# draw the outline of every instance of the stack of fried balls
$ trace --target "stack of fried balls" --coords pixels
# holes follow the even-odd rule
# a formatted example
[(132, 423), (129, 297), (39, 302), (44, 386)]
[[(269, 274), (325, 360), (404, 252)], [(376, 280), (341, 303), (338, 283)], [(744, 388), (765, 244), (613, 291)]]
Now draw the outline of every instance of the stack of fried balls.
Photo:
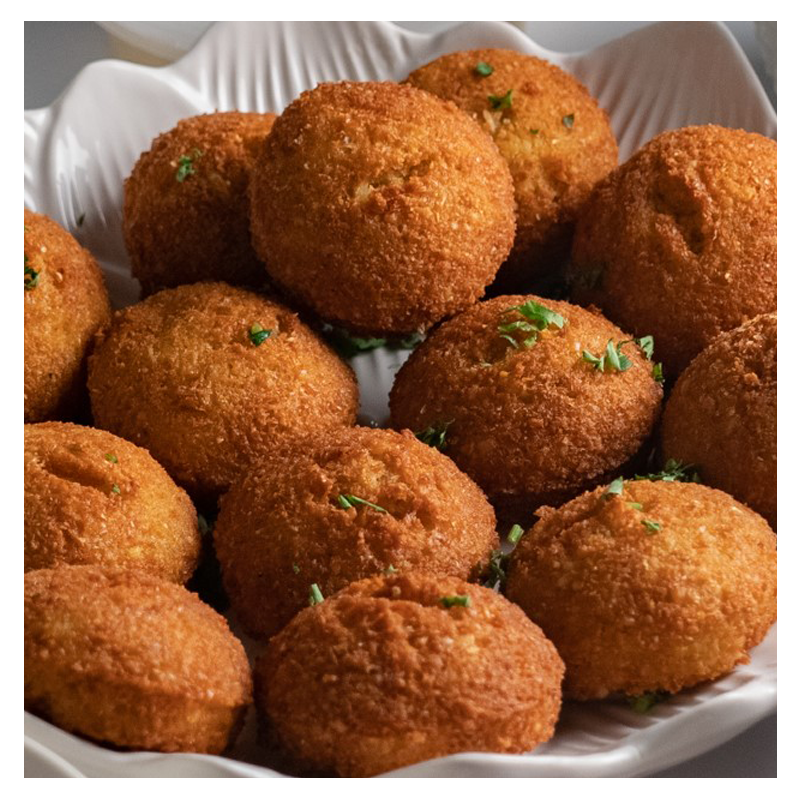
[[(776, 143), (760, 135), (708, 125), (663, 132), (618, 167), (616, 140), (606, 114), (578, 80), (541, 59), (503, 49), (446, 54), (398, 82), (326, 82), (302, 94), (279, 115), (227, 112), (182, 119), (141, 155), (124, 187), (123, 235), (144, 300), (112, 313), (101, 268), (72, 234), (47, 217), (25, 209), (25, 706), (66, 730), (113, 748), (219, 754), (231, 747), (254, 701), (266, 758), (294, 775), (369, 776), (461, 751), (524, 753), (553, 737), (563, 699), (616, 702), (671, 695), (730, 672), (762, 640), (776, 619), (777, 317)], [(359, 417), (359, 385), (347, 357), (380, 346), (408, 349), (421, 340), (393, 380), (388, 420)], [(220, 610), (247, 636), (248, 653)]]

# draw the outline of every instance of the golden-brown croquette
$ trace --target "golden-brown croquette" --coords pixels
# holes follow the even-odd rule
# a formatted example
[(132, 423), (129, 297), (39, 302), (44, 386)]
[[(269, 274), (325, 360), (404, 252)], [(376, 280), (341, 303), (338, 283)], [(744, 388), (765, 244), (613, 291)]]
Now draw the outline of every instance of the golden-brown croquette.
[(393, 83), (323, 83), (295, 100), (277, 120), (251, 178), (251, 226), (255, 248), (265, 262), (269, 273), (284, 289), (323, 318), (356, 332), (402, 334), (424, 329), (477, 301), (512, 247), (515, 229), (513, 187), (509, 170), (489, 136), (457, 107), (418, 89)]
[(191, 501), (147, 451), (108, 432), (68, 423), (51, 422), (25, 426), (24, 473), (25, 571), (69, 564), (92, 564), (140, 570), (167, 580), (184, 583), (191, 577), (199, 557), (200, 543), (197, 515)]
[(541, 520), (524, 536), (510, 559), (506, 592), (553, 641), (566, 665), (564, 696), (577, 699), (599, 699), (614, 693), (633, 695), (659, 691), (673, 692), (724, 674), (749, 659), (747, 651), (761, 641), (776, 618), (776, 537), (762, 518), (725, 493), (698, 484), (663, 481), (624, 481), (586, 493), (557, 509), (540, 509)]
[(563, 664), (552, 644), (521, 610), (491, 590), (453, 578), (409, 573), (364, 579), (301, 613), (271, 641), (255, 667), (256, 703), (269, 737), (300, 767), (354, 777), (374, 775), (412, 763), (464, 751), (522, 753), (551, 738), (560, 707)]
[(206, 280), (222, 280), (229, 283), (259, 286), (265, 281), (263, 267), (252, 248), (250, 238), (247, 188), (251, 167), (273, 124), (276, 115), (232, 111), (200, 115), (182, 120), (171, 130), (158, 136), (149, 150), (141, 155), (125, 185), (123, 213), (123, 231), (134, 277), (139, 280), (145, 295), (163, 288)]
[(528, 521), (539, 504), (560, 502), (601, 481), (638, 452), (659, 416), (662, 390), (653, 376), (653, 365), (628, 335), (599, 315), (568, 303), (528, 296), (502, 296), (477, 305), (437, 328), (400, 369), (390, 395), (392, 427), (421, 431), (445, 428), (444, 451), (485, 490), (504, 521)]
[(185, 751), (219, 754), (238, 732), (252, 695), (250, 667), (243, 648), (222, 617), (181, 586), (142, 573), (94, 566), (69, 566), (26, 573), (25, 577), (25, 707), (64, 729), (119, 748), (168, 752)]
[(353, 581), (385, 571), (417, 569), (466, 579), (479, 577), (498, 541), (494, 513), (483, 492), (444, 455), (419, 441), (409, 432), (356, 428), (326, 433), (317, 440), (249, 473), (224, 496), (214, 532), (216, 550), (222, 569), (225, 588), (238, 617), (252, 635), (266, 638), (277, 632), (308, 603), (310, 585), (315, 583), (326, 597)]
[(593, 185), (617, 165), (617, 144), (607, 115), (580, 82), (558, 67), (536, 57), (505, 49), (483, 49), (449, 53), (412, 72), (406, 82), (455, 103), (489, 132), (509, 166), (514, 183), (517, 208), (517, 232), (512, 254), (498, 275), (497, 283), (508, 289), (529, 288), (537, 278), (548, 277), (560, 269), (569, 251), (575, 220)]
[(69, 418), (79, 415), (85, 402), (85, 371), (87, 350), (95, 331), (108, 321), (111, 314), (108, 296), (101, 271), (93, 256), (59, 225), (49, 218), (24, 209), (25, 284), (24, 299), (24, 416), (26, 423), (58, 418)]
[(597, 186), (579, 219), (573, 244), (570, 278), (575, 302), (598, 305), (609, 318), (635, 335), (655, 334), (667, 377), (673, 379), (721, 332), (739, 326), (749, 318), (777, 309), (777, 143), (759, 134), (707, 125), (666, 132), (655, 137)]
[(352, 370), (288, 308), (257, 294), (220, 283), (199, 283), (161, 291), (140, 303), (116, 313), (110, 327), (99, 336), (89, 369), (89, 390), (96, 424), (148, 449), (178, 483), (197, 496), (212, 498), (223, 492), (252, 461), (296, 436), (317, 434), (329, 429), (353, 424), (358, 406), (358, 389)]
[(726, 491), (765, 517), (773, 528), (777, 530), (777, 314), (765, 314), (757, 317), (738, 328), (720, 335), (694, 359), (678, 380), (665, 407), (662, 429), (662, 449), (665, 458), (672, 458), (696, 466), (704, 483)]

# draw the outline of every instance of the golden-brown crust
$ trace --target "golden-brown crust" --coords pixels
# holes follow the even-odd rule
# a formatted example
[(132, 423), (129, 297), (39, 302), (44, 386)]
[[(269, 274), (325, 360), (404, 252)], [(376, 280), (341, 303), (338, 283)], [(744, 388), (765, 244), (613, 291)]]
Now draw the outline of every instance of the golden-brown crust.
[[(625, 372), (600, 372), (581, 357), (584, 349), (599, 357), (610, 339), (616, 344), (631, 338), (602, 317), (568, 303), (528, 296), (503, 296), (479, 304), (439, 327), (418, 347), (398, 373), (389, 399), (393, 426), (417, 431), (452, 420), (446, 435), (446, 454), (481, 486), (496, 506), (527, 518), (540, 504), (562, 502), (623, 465), (641, 446), (657, 421), (662, 393), (652, 374), (652, 365), (633, 342), (622, 349), (633, 363)], [(535, 345), (515, 348), (501, 336), (497, 325), (523, 318), (506, 311), (531, 299), (566, 318), (564, 328), (542, 331)]]
[(36, 422), (48, 419), (73, 417), (78, 414), (85, 399), (85, 376), (86, 356), (94, 332), (108, 321), (111, 314), (108, 296), (101, 271), (93, 256), (59, 225), (47, 217), (24, 209), (25, 267), (37, 273), (34, 287), (29, 288), (26, 274), (24, 325), (25, 346), (24, 361), (24, 416), (26, 422)]
[(275, 281), (324, 318), (356, 332), (402, 334), (422, 329), (470, 305), (480, 297), (512, 246), (515, 226), (513, 188), (509, 171), (488, 135), (456, 107), (416, 88), (394, 84), (344, 82), (320, 85), (296, 99), (277, 120), (251, 180), (251, 223), (254, 245)]
[[(110, 327), (99, 335), (89, 368), (89, 388), (96, 424), (147, 448), (178, 483), (197, 496), (213, 497), (226, 490), (250, 461), (293, 437), (354, 424), (359, 394), (352, 370), (288, 308), (256, 294), (220, 283), (197, 283), (159, 292), (138, 304), (116, 313)], [(254, 323), (273, 333), (258, 346), (249, 337)]]
[(667, 132), (655, 137), (596, 187), (577, 225), (572, 255), (571, 276), (574, 299), (581, 304), (596, 303), (610, 319), (636, 335), (654, 333), (667, 376), (675, 379), (690, 361), (721, 332), (736, 327), (755, 315), (777, 310), (777, 144), (758, 134), (708, 125)]
[[(607, 115), (581, 83), (558, 67), (536, 57), (505, 49), (481, 49), (456, 52), (443, 56), (412, 72), (406, 80), (410, 84), (453, 102), (477, 121), (492, 137), (509, 166), (514, 183), (517, 208), (517, 232), (512, 254), (497, 276), (505, 287), (527, 283), (558, 266), (568, 252), (576, 216), (595, 183), (617, 165), (617, 145)], [(512, 91), (510, 107), (494, 109), (489, 97), (501, 98)], [(489, 64), (493, 71), (485, 78), (475, 70), (477, 63)]]
[(164, 469), (144, 450), (108, 432), (67, 423), (52, 422), (25, 426), (24, 504), (25, 526), (25, 571), (69, 564), (92, 564), (140, 570), (177, 583), (185, 583), (194, 571), (200, 553), (200, 535), (195, 509), (185, 492), (175, 485)]
[[(493, 549), (499, 547), (494, 514), (482, 491), (445, 456), (417, 440), (412, 434), (366, 428), (356, 428), (324, 434), (316, 441), (243, 477), (223, 498), (214, 531), (215, 546), (227, 592), (237, 616), (253, 636), (267, 637), (277, 632), (308, 603), (310, 585), (315, 582), (326, 597), (354, 581), (393, 568), (401, 570), (418, 569), (465, 579), (478, 578)], [(385, 509), (385, 513), (363, 505), (345, 509), (338, 502), (339, 495), (353, 495)]]
[(662, 429), (662, 448), (665, 456), (697, 466), (703, 482), (729, 493), (765, 517), (773, 528), (777, 530), (777, 314), (765, 314), (719, 336), (694, 359), (678, 380), (665, 407)]
[[(223, 280), (230, 283), (257, 286), (264, 282), (264, 269), (251, 246), (247, 189), (251, 167), (276, 118), (274, 114), (243, 113), (236, 111), (195, 116), (179, 121), (175, 128), (158, 136), (149, 150), (141, 155), (125, 185), (123, 232), (134, 276), (140, 280), (144, 296), (168, 287), (205, 280)], [(176, 177), (186, 158), (192, 159), (181, 174), (192, 172), (180, 180)]]
[(142, 573), (87, 566), (69, 566), (25, 574), (25, 706), (65, 729), (127, 749), (218, 753), (224, 750), (251, 700), (251, 672), (242, 644), (233, 635), (222, 617), (184, 588)]
[[(525, 752), (551, 737), (560, 707), (563, 664), (554, 647), (518, 608), (493, 591), (452, 578), (412, 573), (365, 579), (301, 613), (271, 642), (255, 668), (257, 709), (266, 717), (268, 733), (296, 762), (307, 769), (331, 770), (343, 776), (370, 776), (419, 761), (462, 751)], [(444, 608), (441, 597), (467, 595), (471, 605)]]
[(672, 692), (721, 675), (749, 660), (748, 651), (762, 640), (777, 616), (776, 537), (762, 518), (725, 493), (695, 483), (628, 481), (620, 494), (605, 498), (603, 486), (547, 513), (521, 541), (511, 558), (506, 592), (509, 599), (520, 605), (554, 642), (567, 667), (564, 695), (577, 699), (602, 698), (616, 691), (635, 696), (650, 691)]

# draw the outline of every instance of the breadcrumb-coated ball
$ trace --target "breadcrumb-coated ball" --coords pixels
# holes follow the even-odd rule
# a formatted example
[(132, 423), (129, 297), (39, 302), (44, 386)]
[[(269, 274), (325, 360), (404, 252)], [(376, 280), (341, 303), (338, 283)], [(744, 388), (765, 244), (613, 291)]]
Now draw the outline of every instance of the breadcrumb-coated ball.
[(665, 407), (662, 429), (662, 449), (665, 457), (696, 466), (704, 483), (728, 492), (766, 518), (773, 528), (777, 530), (777, 314), (765, 314), (719, 336), (694, 359), (678, 380)]
[(402, 334), (424, 329), (476, 302), (512, 247), (515, 225), (513, 186), (509, 170), (489, 136), (473, 120), (451, 104), (413, 87), (373, 82), (324, 83), (301, 95), (278, 117), (250, 182), (251, 224), (254, 244), (272, 278), (301, 302), (327, 320), (361, 333)]
[(138, 572), (92, 566), (70, 566), (30, 572), (25, 575), (25, 707), (64, 729), (119, 748), (171, 752), (185, 751), (217, 754), (223, 751), (238, 732), (253, 695), (250, 668), (242, 645), (230, 631), (224, 618), (181, 586)]
[(707, 125), (666, 132), (655, 137), (597, 186), (579, 219), (575, 234), (570, 271), (573, 299), (582, 305), (595, 304), (613, 321), (636, 335), (655, 334), (668, 378), (676, 378), (692, 359), (721, 332), (739, 326), (748, 319), (777, 309), (777, 143), (759, 134)]
[(494, 591), (456, 579), (414, 572), (359, 581), (317, 605), (302, 611), (270, 644), (255, 666), (256, 706), (265, 719), (267, 735), (301, 768), (333, 772), (346, 777), (370, 776), (416, 762), (463, 751), (522, 753), (551, 738), (560, 709), (563, 663), (553, 646), (523, 612)]
[(358, 403), (358, 388), (352, 370), (289, 309), (260, 295), (220, 283), (199, 283), (162, 291), (137, 304), (116, 313), (110, 327), (99, 335), (89, 369), (89, 390), (96, 424), (148, 449), (178, 483), (197, 497), (213, 498), (225, 491), (252, 460), (296, 437), (354, 424)]
[(264, 282), (263, 268), (251, 246), (247, 190), (249, 175), (257, 153), (270, 131), (276, 115), (232, 111), (200, 115), (181, 120), (173, 129), (158, 136), (147, 151), (141, 155), (125, 185), (123, 213), (123, 232), (134, 276), (140, 281), (144, 295), (169, 287), (206, 280), (222, 280), (229, 283), (257, 286)]
[(49, 419), (74, 417), (79, 414), (85, 401), (86, 356), (93, 334), (108, 321), (111, 313), (108, 295), (101, 271), (93, 256), (76, 241), (73, 236), (50, 218), (24, 209), (25, 298), (24, 325), (24, 417), (26, 422), (36, 422)]
[(600, 699), (616, 692), (634, 695), (658, 691), (673, 692), (725, 674), (738, 664), (749, 662), (748, 650), (761, 642), (777, 616), (777, 572), (776, 537), (761, 517), (725, 493), (699, 484), (664, 481), (627, 481), (618, 494), (608, 491), (617, 487), (600, 487), (575, 499), (558, 509), (540, 509), (541, 520), (524, 536), (510, 559), (506, 592), (553, 641), (566, 665), (564, 696), (576, 699)]
[[(414, 352), (398, 373), (390, 397), (392, 427), (421, 431), (446, 427), (444, 450), (485, 491), (502, 517), (526, 521), (540, 504), (561, 502), (604, 479), (634, 455), (649, 435), (659, 415), (662, 390), (653, 376), (653, 366), (628, 335), (599, 315), (568, 303), (531, 296), (503, 296), (478, 304), (435, 330)], [(586, 352), (601, 360), (609, 347), (631, 361), (626, 370), (616, 372), (605, 358), (603, 372), (583, 357)], [(563, 327), (552, 324), (537, 332), (537, 308), (563, 317)]]
[(93, 564), (139, 570), (173, 582), (184, 583), (191, 577), (198, 560), (201, 543), (197, 515), (191, 501), (147, 451), (108, 432), (68, 423), (51, 422), (25, 426), (24, 479), (25, 571), (69, 564)]
[(478, 578), (498, 543), (494, 513), (483, 492), (444, 455), (414, 438), (413, 434), (366, 428), (357, 428), (331, 432), (246, 475), (223, 498), (214, 531), (215, 545), (227, 593), (238, 617), (253, 636), (267, 637), (277, 632), (308, 603), (310, 585), (316, 583), (326, 597), (354, 581), (383, 571), (418, 569), (465, 579)]
[(451, 101), (479, 122), (492, 137), (508, 164), (514, 182), (517, 211), (517, 232), (512, 254), (498, 274), (497, 283), (508, 289), (520, 289), (559, 270), (569, 251), (576, 215), (595, 184), (617, 165), (617, 144), (606, 113), (582, 84), (566, 72), (543, 59), (506, 49), (480, 49), (447, 54), (412, 72), (406, 82)]

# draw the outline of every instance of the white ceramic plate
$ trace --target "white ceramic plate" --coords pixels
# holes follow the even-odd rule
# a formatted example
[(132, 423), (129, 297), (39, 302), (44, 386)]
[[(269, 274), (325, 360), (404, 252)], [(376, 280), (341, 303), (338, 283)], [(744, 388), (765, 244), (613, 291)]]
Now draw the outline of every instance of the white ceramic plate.
[[(581, 79), (609, 112), (623, 160), (657, 132), (690, 124), (715, 123), (776, 136), (776, 116), (755, 74), (730, 33), (719, 23), (665, 23), (653, 25), (589, 52), (566, 55), (544, 50), (509, 24), (472, 22), (433, 36), (410, 32), (388, 23), (223, 23), (213, 26), (190, 53), (170, 67), (154, 68), (114, 61), (97, 62), (85, 68), (53, 106), (25, 113), (25, 206), (57, 219), (99, 258), (106, 272), (113, 303), (119, 307), (136, 301), (139, 287), (129, 274), (121, 233), (122, 185), (138, 157), (156, 135), (186, 116), (216, 110), (280, 111), (301, 92), (327, 79), (401, 79), (416, 67), (444, 53), (475, 47), (508, 47), (549, 59)], [(530, 755), (463, 754), (403, 768), (393, 776), (626, 776), (647, 774), (695, 756), (730, 739), (777, 708), (776, 628), (752, 654), (752, 662), (719, 681), (682, 693), (642, 716), (617, 703), (566, 704), (555, 738)], [(94, 746), (26, 713), (26, 762), (40, 774), (111, 776), (277, 776), (261, 765), (252, 718), (229, 758), (116, 752)], [(362, 391), (362, 419), (385, 420), (387, 393), (405, 352), (376, 351), (353, 359)]]

